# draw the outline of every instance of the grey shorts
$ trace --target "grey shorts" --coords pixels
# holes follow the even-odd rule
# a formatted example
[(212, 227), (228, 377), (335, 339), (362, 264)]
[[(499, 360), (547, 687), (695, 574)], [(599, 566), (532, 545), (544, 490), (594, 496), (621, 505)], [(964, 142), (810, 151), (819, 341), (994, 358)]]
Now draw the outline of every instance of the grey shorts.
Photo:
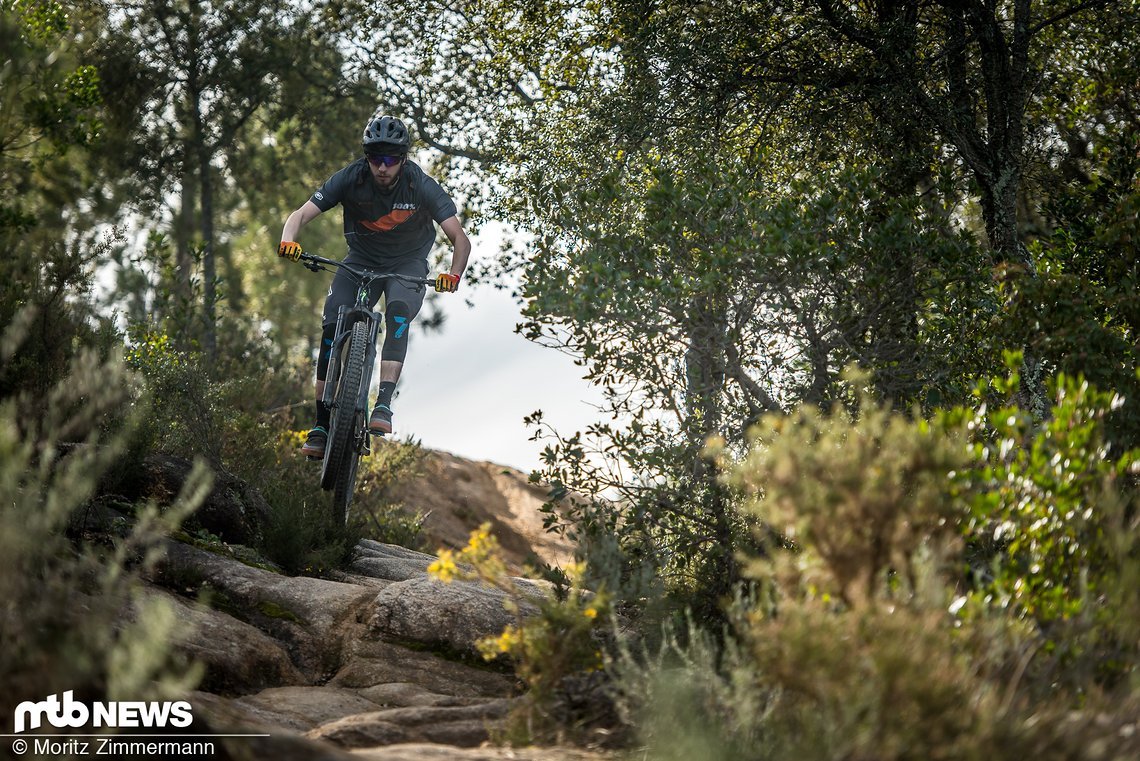
[[(426, 294), (426, 286), (414, 286), (394, 278), (374, 282), (370, 285), (368, 297), (369, 308), (374, 308), (383, 292), (386, 297), (386, 303), (391, 304), (397, 301), (403, 301), (408, 307), (407, 317), (409, 321), (418, 314)], [(339, 267), (328, 292), (323, 311), (322, 324), (327, 326), (336, 322), (338, 309), (340, 305), (350, 306), (355, 303), (357, 292), (357, 282), (353, 276)], [(427, 277), (429, 263), (423, 259), (403, 260), (378, 267), (353, 261), (351, 257), (345, 261), (356, 266), (379, 272), (393, 272), (419, 278)]]

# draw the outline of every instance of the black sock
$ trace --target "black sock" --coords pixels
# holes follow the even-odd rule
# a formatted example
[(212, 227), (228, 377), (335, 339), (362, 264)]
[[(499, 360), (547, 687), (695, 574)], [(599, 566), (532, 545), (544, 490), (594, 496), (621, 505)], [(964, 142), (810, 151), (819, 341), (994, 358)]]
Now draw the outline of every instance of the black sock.
[(316, 403), (316, 426), (325, 428), (327, 430), (330, 424), (331, 410), (328, 406), (319, 400)]
[(395, 382), (381, 382), (379, 385), (377, 401), (377, 405), (383, 405), (390, 408), (396, 384)]

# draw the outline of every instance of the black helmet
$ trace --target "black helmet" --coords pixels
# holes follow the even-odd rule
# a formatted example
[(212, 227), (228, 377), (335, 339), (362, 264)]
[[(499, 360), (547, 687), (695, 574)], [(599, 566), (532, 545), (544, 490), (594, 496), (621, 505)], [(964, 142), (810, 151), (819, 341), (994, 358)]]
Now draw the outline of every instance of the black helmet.
[(394, 153), (407, 153), (411, 144), (410, 134), (403, 122), (392, 116), (384, 115), (378, 110), (368, 121), (364, 130), (362, 140), (363, 147), (367, 150), (374, 151), (385, 150)]

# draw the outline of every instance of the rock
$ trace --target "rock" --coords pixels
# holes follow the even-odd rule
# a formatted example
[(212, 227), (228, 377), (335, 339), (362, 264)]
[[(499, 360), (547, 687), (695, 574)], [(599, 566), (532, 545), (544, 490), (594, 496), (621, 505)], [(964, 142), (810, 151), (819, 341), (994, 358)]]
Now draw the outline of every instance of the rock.
[(481, 698), (463, 697), (433, 692), (420, 685), (409, 682), (392, 682), (357, 690), (357, 694), (383, 707), (438, 706), (449, 706), (468, 705), (478, 702)]
[(430, 693), (458, 698), (497, 698), (513, 694), (517, 683), (513, 676), (451, 660), (431, 652), (412, 650), (387, 642), (374, 640), (357, 640), (346, 652), (346, 662), (327, 685), (352, 689), (367, 697), (368, 689), (383, 685), (414, 683)]
[[(507, 625), (516, 623), (516, 615), (505, 608), (508, 595), (501, 590), (475, 582), (457, 581), (446, 583), (425, 576), (421, 576), (392, 584), (381, 591), (376, 597), (369, 627), (378, 634), (414, 641), (429, 646), (473, 655), (478, 653), (474, 644), (479, 638), (499, 635)], [(544, 594), (539, 584), (525, 580), (517, 580), (520, 590), (532, 597)], [(524, 616), (535, 615), (539, 609), (524, 597), (519, 612)]]
[(240, 708), (250, 708), (259, 715), (268, 719), (275, 725), (301, 731), (307, 731), (317, 726), (349, 716), (382, 710), (383, 706), (364, 698), (355, 691), (340, 688), (323, 686), (289, 686), (266, 689), (254, 695), (246, 696), (233, 701)]
[(511, 468), (487, 462), (474, 462), (441, 452), (429, 452), (425, 459), (423, 475), (395, 485), (393, 498), (425, 516), (424, 531), (432, 547), (461, 548), (466, 545), (470, 532), (486, 521), (492, 525), (492, 533), (498, 538), (505, 559), (517, 574), (527, 562), (533, 565), (564, 565), (573, 559), (573, 545), (566, 537), (545, 531), (541, 507), (548, 498), (548, 488), (531, 484), (526, 474)]
[(151, 594), (161, 595), (176, 607), (179, 620), (185, 622), (176, 643), (178, 649), (204, 664), (207, 669), (200, 688), (221, 694), (241, 694), (281, 684), (299, 684), (306, 681), (279, 643), (256, 628), (222, 612), (189, 604), (180, 598), (154, 589)]
[(425, 575), (429, 565), (436, 560), (435, 556), (410, 550), (396, 545), (385, 544), (369, 540), (362, 540), (357, 546), (353, 560), (350, 565), (350, 570), (365, 576), (392, 581), (402, 581)]
[[(170, 599), (187, 625), (177, 645), (181, 651), (207, 665), (202, 690), (188, 697), (196, 712), (218, 732), (261, 733), (265, 736), (224, 739), (221, 755), (237, 759), (428, 761), (432, 759), (554, 761), (592, 761), (605, 757), (572, 749), (504, 749), (480, 747), (505, 722), (522, 685), (500, 664), (486, 665), (474, 650), (478, 638), (498, 635), (518, 617), (503, 604), (517, 598), (525, 617), (537, 613), (536, 600), (552, 592), (549, 583), (514, 578), (519, 598), (475, 582), (442, 583), (426, 575), (436, 556), (364, 539), (358, 546), (350, 566), (331, 580), (288, 576), (260, 566), (260, 561), (218, 554), (174, 541), (148, 580), (170, 591), (152, 591)], [(469, 530), (489, 520), (513, 569), (527, 559), (547, 561), (564, 556), (565, 548), (545, 541), (537, 508), (544, 496), (519, 473), (486, 463), (470, 463), (445, 455), (432, 455), (435, 469), (443, 471), (432, 488), (414, 489), (407, 501), (447, 521), (445, 546), (463, 547)], [(223, 474), (195, 523), (231, 543), (255, 541), (270, 511), (257, 494)], [(162, 456), (146, 462), (145, 496), (159, 499), (176, 495), (191, 466), (187, 461)], [(117, 526), (110, 502), (106, 512), (92, 515), (91, 524)], [(576, 716), (595, 703), (576, 699), (564, 707)], [(186, 601), (205, 593), (210, 609)]]
[(267, 715), (254, 707), (238, 705), (233, 701), (206, 692), (196, 691), (186, 697), (193, 707), (195, 716), (204, 716), (213, 731), (224, 734), (245, 735), (238, 737), (227, 737), (220, 740), (223, 752), (216, 754), (220, 758), (229, 758), (235, 761), (259, 761), (272, 758), (276, 761), (352, 761), (353, 756), (331, 744), (310, 739), (297, 732), (285, 729), (267, 719)]
[(604, 761), (607, 756), (581, 749), (557, 747), (541, 748), (498, 748), (494, 747), (462, 748), (437, 744), (415, 743), (393, 745), (380, 748), (352, 751), (352, 757), (358, 761)]
[(309, 738), (329, 740), (342, 747), (354, 748), (410, 742), (430, 742), (462, 747), (473, 747), (487, 740), (489, 736), (489, 728), (500, 723), (509, 711), (511, 700), (498, 699), (465, 706), (396, 708), (349, 716), (323, 725), (309, 732)]
[(319, 681), (340, 667), (343, 643), (355, 636), (359, 616), (363, 616), (363, 608), (375, 594), (375, 590), (354, 585), (307, 577), (289, 577), (245, 565), (235, 560), (176, 542), (167, 542), (165, 558), (157, 565), (154, 581), (182, 594), (210, 590), (214, 606), (257, 628), (283, 643), (293, 663), (305, 676), (305, 682)]
[[(259, 540), (263, 527), (269, 522), (272, 512), (263, 495), (251, 485), (227, 472), (215, 469), (213, 487), (209, 495), (185, 525), (189, 531), (199, 526), (233, 544), (254, 545)], [(151, 454), (142, 463), (141, 471), (131, 485), (135, 497), (153, 498), (160, 504), (167, 504), (177, 496), (193, 466), (189, 460), (165, 454)]]

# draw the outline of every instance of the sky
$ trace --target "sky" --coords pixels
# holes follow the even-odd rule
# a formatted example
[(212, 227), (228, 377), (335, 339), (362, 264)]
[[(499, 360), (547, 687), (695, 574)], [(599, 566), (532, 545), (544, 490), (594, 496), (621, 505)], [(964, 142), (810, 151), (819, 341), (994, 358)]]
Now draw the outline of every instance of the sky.
[[(455, 294), (440, 294), (438, 301), (447, 316), (443, 332), (417, 331), (410, 335), (408, 354), (394, 404), (394, 436), (401, 439), (411, 436), (429, 449), (442, 450), (464, 458), (509, 466), (529, 473), (540, 466), (540, 454), (545, 444), (528, 440), (534, 431), (523, 423), (524, 417), (541, 408), (547, 421), (562, 433), (571, 434), (600, 418), (601, 392), (582, 379), (584, 368), (575, 366), (571, 358), (553, 349), (538, 346), (514, 332), (520, 309), (507, 292), (486, 286), (464, 289)], [(482, 250), (489, 256), (498, 250), (474, 240), (475, 256)]]

